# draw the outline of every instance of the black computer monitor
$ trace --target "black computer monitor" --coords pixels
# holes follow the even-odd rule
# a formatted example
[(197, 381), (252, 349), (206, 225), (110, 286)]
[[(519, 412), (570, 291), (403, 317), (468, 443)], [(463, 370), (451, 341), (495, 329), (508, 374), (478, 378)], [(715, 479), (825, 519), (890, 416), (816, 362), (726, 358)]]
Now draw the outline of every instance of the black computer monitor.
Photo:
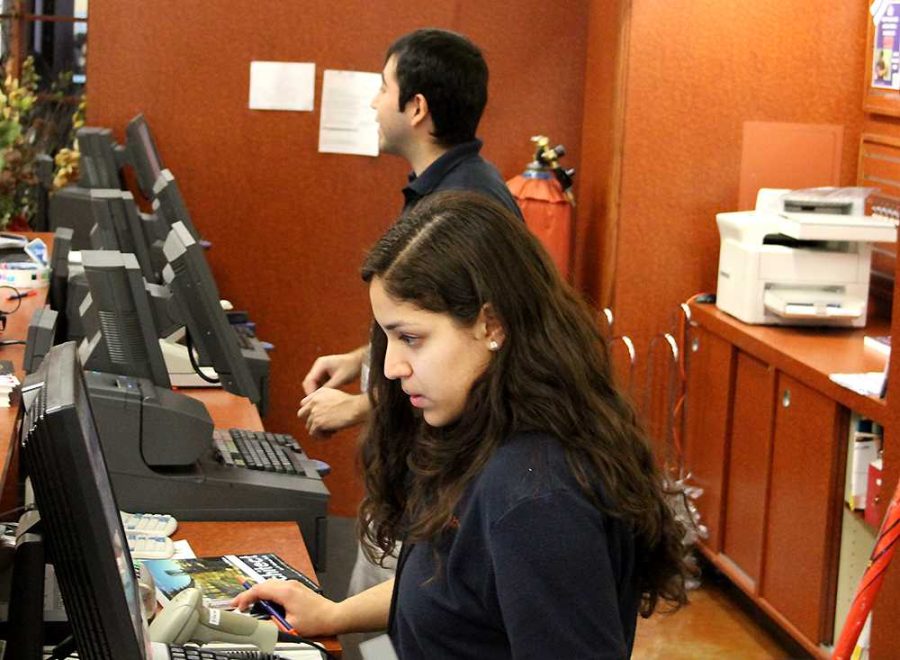
[(155, 140), (143, 114), (139, 114), (130, 121), (126, 129), (126, 154), (127, 160), (134, 169), (138, 186), (145, 198), (150, 200), (154, 197), (153, 188), (163, 168)]
[(90, 233), (94, 224), (93, 209), (91, 199), (91, 188), (71, 185), (63, 188), (51, 194), (49, 201), (49, 218), (51, 232), (63, 227), (72, 229), (73, 233), (71, 248), (77, 250), (90, 248)]
[(27, 409), (22, 429), (21, 445), (24, 467), (33, 484), (49, 557), (53, 563), (80, 657), (89, 660), (145, 659), (152, 656), (150, 640), (141, 610), (139, 591), (116, 500), (111, 485), (74, 341), (50, 349), (23, 396)]
[(33, 373), (40, 365), (43, 359), (55, 343), (59, 313), (48, 306), (44, 306), (36, 311), (32, 316), (28, 326), (25, 352), (23, 367), (27, 374)]
[(144, 277), (149, 282), (155, 281), (147, 240), (144, 234), (140, 212), (131, 193), (126, 191), (108, 189), (90, 190), (91, 209), (94, 221), (94, 226), (90, 233), (91, 247), (96, 250), (117, 250), (121, 252), (134, 254)]
[(83, 127), (77, 131), (76, 136), (81, 154), (79, 164), (79, 185), (86, 188), (108, 188), (119, 189), (123, 187), (116, 155), (116, 144), (109, 128)]
[(82, 250), (82, 261), (90, 292), (82, 306), (81, 317), (85, 333), (79, 347), (80, 358), (85, 367), (93, 370), (149, 379), (156, 385), (170, 388), (170, 380), (160, 347), (155, 323), (140, 267), (134, 255), (112, 251)]
[(153, 186), (153, 202), (152, 207), (156, 215), (166, 223), (170, 229), (177, 222), (183, 223), (196, 241), (200, 242), (201, 238), (192, 221), (174, 175), (167, 169), (163, 169)]
[(67, 289), (69, 274), (69, 256), (74, 236), (74, 230), (70, 227), (60, 227), (55, 230), (51, 256), (51, 274), (50, 287), (48, 296), (51, 308), (59, 312), (65, 312), (66, 306)]
[(212, 366), (217, 373), (224, 389), (247, 398), (256, 403), (260, 400), (260, 394), (246, 362), (241, 352), (237, 337), (221, 306), (217, 287), (200, 246), (182, 222), (177, 222), (172, 227), (163, 248), (167, 263), (162, 272), (163, 281), (169, 286), (189, 338), (188, 349), (195, 348), (199, 354), (198, 366)]

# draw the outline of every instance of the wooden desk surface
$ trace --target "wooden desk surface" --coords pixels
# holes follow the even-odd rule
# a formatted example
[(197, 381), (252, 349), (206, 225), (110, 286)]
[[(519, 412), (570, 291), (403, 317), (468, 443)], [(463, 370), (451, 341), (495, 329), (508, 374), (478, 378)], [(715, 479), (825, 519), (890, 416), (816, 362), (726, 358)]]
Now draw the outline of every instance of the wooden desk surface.
[(692, 321), (722, 337), (739, 348), (819, 391), (842, 405), (884, 425), (887, 413), (884, 399), (860, 395), (830, 380), (829, 375), (833, 373), (855, 373), (883, 371), (887, 359), (879, 352), (866, 346), (863, 341), (865, 335), (891, 335), (888, 322), (881, 319), (870, 319), (866, 328), (821, 328), (790, 326), (770, 326), (746, 324), (717, 309), (714, 305), (691, 303)]
[[(273, 553), (277, 554), (290, 565), (318, 581), (298, 527), (294, 522), (204, 522), (187, 521), (181, 522), (173, 538), (177, 540), (187, 539), (197, 557), (212, 556), (220, 556), (226, 554), (250, 554)], [(336, 638), (331, 637), (320, 640), (328, 651), (337, 657), (341, 656), (341, 646)]]

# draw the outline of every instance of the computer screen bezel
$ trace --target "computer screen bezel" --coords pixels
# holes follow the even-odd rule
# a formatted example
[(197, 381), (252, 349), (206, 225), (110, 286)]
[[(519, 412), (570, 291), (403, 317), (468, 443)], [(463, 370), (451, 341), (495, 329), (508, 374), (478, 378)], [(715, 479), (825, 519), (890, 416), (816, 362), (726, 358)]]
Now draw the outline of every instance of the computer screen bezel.
[[(140, 267), (134, 254), (111, 251), (82, 250), (82, 261), (90, 292), (90, 304), (81, 306), (86, 334), (79, 347), (79, 355), (87, 368), (128, 376), (151, 379), (155, 385), (170, 388), (171, 383), (159, 343), (158, 333)], [(125, 355), (128, 350), (123, 344), (127, 337), (112, 337), (113, 333), (120, 331), (113, 323), (117, 314), (121, 323), (126, 323), (120, 317), (133, 312), (136, 323), (128, 326), (133, 334), (130, 346), (136, 346), (138, 352)], [(117, 291), (104, 289), (102, 277), (118, 277), (122, 287)], [(84, 315), (90, 315), (98, 322), (89, 324), (90, 319), (84, 319)], [(123, 351), (122, 357), (116, 354), (116, 350)]]
[(222, 387), (228, 391), (245, 397), (258, 404), (261, 395), (241, 350), (235, 333), (222, 309), (216, 284), (201, 248), (183, 223), (178, 222), (173, 225), (163, 247), (167, 263), (162, 272), (163, 280), (169, 288), (192, 343), (199, 355), (199, 366), (212, 366), (218, 373)]
[(113, 660), (119, 658), (150, 658), (152, 653), (137, 582), (86, 387), (74, 341), (52, 347), (30, 382), (24, 397), (27, 410), (22, 428), (21, 443), (24, 470), (31, 479), (44, 528), (44, 537), (73, 630), (80, 657), (90, 660)]

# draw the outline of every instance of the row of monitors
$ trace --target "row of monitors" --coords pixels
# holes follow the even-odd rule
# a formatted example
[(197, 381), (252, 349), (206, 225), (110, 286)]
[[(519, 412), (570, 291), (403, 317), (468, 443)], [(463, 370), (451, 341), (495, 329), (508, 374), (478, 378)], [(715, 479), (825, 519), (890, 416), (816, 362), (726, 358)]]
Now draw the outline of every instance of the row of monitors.
[[(77, 134), (82, 156), (81, 184), (57, 191), (50, 199), (51, 226), (72, 228), (71, 236), (58, 231), (53, 253), (54, 274), (50, 306), (67, 316), (63, 323), (83, 329), (71, 337), (85, 336), (82, 358), (89, 368), (151, 379), (156, 385), (170, 386), (157, 338), (167, 337), (174, 328), (182, 325), (200, 356), (194, 370), (201, 375), (201, 367), (211, 366), (218, 374), (224, 388), (260, 404), (262, 398), (232, 328), (220, 305), (215, 281), (199, 245), (200, 240), (172, 173), (163, 167), (150, 129), (141, 114), (128, 123), (126, 147), (117, 146), (109, 129), (84, 127)], [(70, 250), (82, 250), (91, 300), (66, 301), (60, 291), (70, 290), (68, 258)], [(133, 166), (141, 193), (153, 202), (153, 214), (141, 213), (131, 193), (124, 190), (120, 174), (125, 164)], [(90, 253), (86, 249), (113, 251), (117, 256)]]
[(148, 200), (153, 200), (153, 188), (163, 168), (155, 140), (143, 115), (139, 114), (129, 122), (126, 128), (126, 142), (124, 146), (116, 145), (109, 128), (84, 127), (78, 130), (77, 137), (81, 157), (80, 162), (80, 186), (88, 188), (123, 188), (122, 169), (127, 164), (133, 168), (137, 184), (144, 197)]
[[(202, 249), (182, 223), (176, 222), (159, 247), (162, 265), (159, 283), (148, 282), (135, 250), (102, 249), (81, 251), (81, 260), (88, 292), (75, 308), (55, 292), (64, 287), (72, 290), (72, 283), (67, 281), (67, 239), (72, 233), (59, 229), (53, 246), (55, 267), (51, 295), (54, 309), (69, 316), (78, 313), (83, 335), (80, 348), (81, 358), (86, 367), (93, 370), (149, 379), (156, 385), (170, 387), (169, 377), (159, 341), (180, 327), (185, 328), (188, 355), (193, 357), (196, 349), (196, 370), (209, 365), (217, 372), (223, 388), (257, 403), (260, 399), (260, 392), (238, 343), (237, 337), (220, 304), (218, 291)], [(122, 197), (104, 196), (96, 202), (98, 206), (121, 208)]]

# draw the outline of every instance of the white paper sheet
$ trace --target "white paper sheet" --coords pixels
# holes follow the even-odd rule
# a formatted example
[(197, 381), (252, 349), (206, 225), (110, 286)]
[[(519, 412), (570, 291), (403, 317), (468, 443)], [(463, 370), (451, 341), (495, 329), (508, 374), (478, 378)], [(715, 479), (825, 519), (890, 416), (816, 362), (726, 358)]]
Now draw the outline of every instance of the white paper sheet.
[(249, 108), (259, 110), (312, 111), (314, 106), (315, 63), (253, 61), (250, 65), (250, 77)]
[(325, 70), (323, 77), (322, 102), (319, 137), (319, 151), (325, 153), (354, 154), (372, 156), (378, 156), (378, 125), (375, 119), (375, 111), (370, 106), (381, 84), (381, 75), (377, 73), (351, 71)]

